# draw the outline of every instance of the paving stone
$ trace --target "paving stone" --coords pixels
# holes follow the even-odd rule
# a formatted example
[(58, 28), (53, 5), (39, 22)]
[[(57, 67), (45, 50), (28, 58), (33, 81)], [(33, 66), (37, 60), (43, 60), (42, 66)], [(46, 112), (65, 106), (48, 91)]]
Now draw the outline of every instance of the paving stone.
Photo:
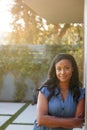
[(33, 129), (33, 125), (10, 125), (4, 130), (32, 130)]
[(0, 102), (0, 114), (8, 114), (12, 115), (16, 113), (25, 103), (14, 103), (4, 102)]
[(0, 126), (1, 126), (12, 116), (0, 116)]
[(15, 119), (13, 123), (28, 123), (33, 124), (36, 117), (36, 105), (32, 105), (30, 104), (19, 116)]
[(85, 127), (81, 128), (75, 128), (72, 130), (85, 130)]

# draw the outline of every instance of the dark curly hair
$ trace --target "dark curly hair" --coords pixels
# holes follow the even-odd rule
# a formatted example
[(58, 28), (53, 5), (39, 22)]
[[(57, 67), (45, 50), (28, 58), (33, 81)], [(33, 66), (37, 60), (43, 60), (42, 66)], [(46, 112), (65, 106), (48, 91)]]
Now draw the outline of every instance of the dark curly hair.
[(56, 76), (55, 64), (64, 59), (66, 59), (70, 61), (72, 65), (73, 69), (72, 76), (70, 80), (69, 89), (73, 95), (73, 97), (77, 102), (80, 95), (80, 91), (79, 86), (80, 88), (79, 76), (77, 64), (73, 56), (69, 54), (63, 53), (59, 53), (61, 54), (57, 54), (54, 58), (49, 69), (48, 74), (48, 78), (44, 83), (42, 86), (43, 88), (43, 86), (47, 87), (47, 88), (50, 92), (50, 94), (48, 98), (49, 101), (52, 96), (53, 96), (54, 92), (54, 88), (58, 86), (59, 81), (57, 77)]

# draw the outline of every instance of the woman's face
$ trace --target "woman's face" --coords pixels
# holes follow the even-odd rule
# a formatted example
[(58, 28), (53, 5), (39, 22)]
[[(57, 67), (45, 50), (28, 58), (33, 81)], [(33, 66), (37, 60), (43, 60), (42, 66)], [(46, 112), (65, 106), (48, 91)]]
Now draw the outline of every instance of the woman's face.
[(69, 83), (70, 79), (72, 75), (73, 68), (72, 65), (70, 61), (66, 59), (62, 59), (64, 60), (61, 60), (55, 64), (56, 75), (58, 79), (60, 82), (64, 82)]

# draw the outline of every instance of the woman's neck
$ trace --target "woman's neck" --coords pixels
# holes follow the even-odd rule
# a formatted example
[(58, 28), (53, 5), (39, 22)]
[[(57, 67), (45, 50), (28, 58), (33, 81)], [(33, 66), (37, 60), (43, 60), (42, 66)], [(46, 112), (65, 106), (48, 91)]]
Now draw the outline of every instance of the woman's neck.
[(59, 83), (59, 87), (62, 98), (63, 102), (65, 100), (69, 89), (69, 83)]
[(69, 83), (59, 83), (59, 87), (61, 91), (67, 91), (69, 88)]

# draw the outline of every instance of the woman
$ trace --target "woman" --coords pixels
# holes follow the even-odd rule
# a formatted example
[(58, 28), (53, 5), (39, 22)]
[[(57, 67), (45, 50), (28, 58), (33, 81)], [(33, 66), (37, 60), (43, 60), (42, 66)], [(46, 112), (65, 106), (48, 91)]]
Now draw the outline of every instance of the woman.
[(80, 128), (82, 127), (84, 122), (85, 104), (84, 88), (81, 88), (79, 82), (79, 77), (77, 65), (75, 60), (74, 57), (69, 54), (58, 54), (53, 60), (48, 73), (48, 80), (43, 84), (41, 88), (38, 96), (37, 109), (37, 118), (34, 123), (34, 127), (33, 130), (71, 130), (74, 128)]

